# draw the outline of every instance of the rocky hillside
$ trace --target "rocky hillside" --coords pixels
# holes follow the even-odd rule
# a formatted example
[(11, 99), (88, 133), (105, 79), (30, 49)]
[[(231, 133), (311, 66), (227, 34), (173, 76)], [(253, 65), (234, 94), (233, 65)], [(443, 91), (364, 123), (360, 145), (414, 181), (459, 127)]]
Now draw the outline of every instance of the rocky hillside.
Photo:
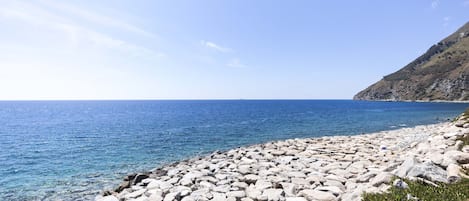
[(381, 80), (355, 95), (354, 100), (388, 100), (392, 101), (413, 100), (434, 101), (434, 100), (457, 101), (469, 101), (469, 22), (454, 33), (438, 43), (429, 48), (425, 53), (398, 71), (386, 76)]

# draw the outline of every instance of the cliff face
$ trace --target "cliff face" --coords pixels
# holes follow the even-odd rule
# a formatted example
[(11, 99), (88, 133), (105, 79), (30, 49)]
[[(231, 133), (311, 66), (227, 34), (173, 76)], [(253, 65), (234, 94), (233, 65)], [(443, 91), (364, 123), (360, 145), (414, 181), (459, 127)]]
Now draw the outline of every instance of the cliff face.
[(394, 101), (407, 100), (419, 100), (428, 101), (435, 100), (458, 101), (465, 101), (469, 100), (469, 22), (454, 33), (431, 47), (422, 55), (401, 69), (396, 72), (386, 76), (381, 80), (365, 89), (354, 96), (354, 100), (390, 100)]

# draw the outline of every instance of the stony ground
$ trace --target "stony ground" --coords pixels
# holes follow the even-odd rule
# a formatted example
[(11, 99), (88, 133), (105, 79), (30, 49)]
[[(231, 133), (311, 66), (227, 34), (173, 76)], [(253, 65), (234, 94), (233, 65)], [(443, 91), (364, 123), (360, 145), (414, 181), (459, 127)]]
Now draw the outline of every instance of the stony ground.
[(306, 201), (360, 200), (363, 192), (382, 192), (388, 189), (393, 176), (423, 180), (428, 183), (447, 182), (457, 182), (464, 174), (460, 172), (462, 166), (469, 167), (469, 147), (456, 139), (469, 131), (469, 125), (455, 125), (458, 123), (442, 123), (363, 135), (326, 137), (305, 139), (295, 139), (273, 142), (234, 149), (226, 152), (217, 152), (207, 156), (190, 159), (155, 169), (150, 172), (130, 175), (112, 192), (108, 191), (95, 199), (101, 201), (131, 200), (152, 201), (202, 201), (207, 200), (222, 201), (226, 200), (257, 201)]

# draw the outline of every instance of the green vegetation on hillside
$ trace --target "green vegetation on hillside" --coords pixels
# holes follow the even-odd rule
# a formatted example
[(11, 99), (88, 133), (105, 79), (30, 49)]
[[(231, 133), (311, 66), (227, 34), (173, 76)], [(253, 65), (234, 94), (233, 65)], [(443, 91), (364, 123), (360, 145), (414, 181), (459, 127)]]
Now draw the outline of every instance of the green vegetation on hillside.
[(353, 99), (364, 100), (423, 100), (427, 101), (438, 100), (458, 101), (465, 100), (469, 100), (469, 93), (466, 88), (469, 84), (469, 22), (455, 32), (446, 38), (429, 48), (425, 53), (396, 72), (386, 76), (381, 80), (355, 95)]

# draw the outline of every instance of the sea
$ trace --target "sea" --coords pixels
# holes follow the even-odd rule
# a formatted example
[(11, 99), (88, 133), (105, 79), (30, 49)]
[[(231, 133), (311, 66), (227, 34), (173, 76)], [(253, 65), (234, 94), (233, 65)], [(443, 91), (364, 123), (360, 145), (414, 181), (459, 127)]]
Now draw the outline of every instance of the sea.
[(123, 100), (121, 101), (0, 101), (0, 200), (92, 200), (104, 189), (111, 189), (117, 186), (127, 174), (149, 170), (179, 160), (243, 146), (291, 138), (304, 138), (341, 135), (353, 135), (441, 122), (450, 121), (469, 107), (467, 103), (374, 102), (344, 100)]

